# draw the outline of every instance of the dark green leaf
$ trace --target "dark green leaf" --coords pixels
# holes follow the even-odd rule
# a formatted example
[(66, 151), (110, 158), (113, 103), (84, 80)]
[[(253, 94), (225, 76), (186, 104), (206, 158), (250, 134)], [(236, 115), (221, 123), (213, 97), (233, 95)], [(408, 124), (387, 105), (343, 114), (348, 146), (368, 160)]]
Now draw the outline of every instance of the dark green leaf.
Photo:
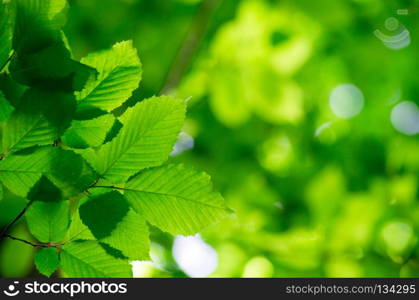
[(0, 68), (4, 66), (8, 59), (11, 51), (11, 43), (12, 31), (11, 20), (10, 16), (11, 16), (9, 4), (0, 1), (0, 58)]
[(0, 153), (7, 153), (38, 145), (46, 145), (51, 144), (69, 127), (77, 106), (73, 95), (66, 93), (49, 91), (45, 91), (38, 89), (29, 89), (24, 94), (19, 104), (5, 125), (4, 132), (0, 149)]
[(80, 207), (80, 217), (83, 222), (97, 239), (101, 239), (109, 236), (112, 232), (128, 213), (129, 209), (128, 201), (119, 193), (115, 191), (107, 193), (96, 196), (92, 196), (89, 200)]
[(50, 90), (59, 90), (69, 92), (82, 89), (89, 77), (95, 75), (95, 70), (71, 59), (70, 53), (63, 42), (60, 42), (34, 53), (20, 56), (13, 60), (9, 68), (11, 72), (12, 77), (19, 83), (34, 87), (42, 88)]
[(20, 57), (23, 54), (34, 53), (61, 40), (60, 28), (65, 24), (65, 12), (67, 8), (67, 0), (15, 0), (16, 6), (16, 13), (15, 28), (13, 36), (13, 47), (18, 53)]
[(58, 252), (56, 248), (41, 248), (35, 255), (35, 265), (38, 271), (43, 275), (49, 277), (56, 271), (59, 265), (59, 257)]
[(0, 92), (0, 122), (3, 122), (7, 120), (11, 114), (14, 109), (12, 105), (8, 102), (1, 91)]

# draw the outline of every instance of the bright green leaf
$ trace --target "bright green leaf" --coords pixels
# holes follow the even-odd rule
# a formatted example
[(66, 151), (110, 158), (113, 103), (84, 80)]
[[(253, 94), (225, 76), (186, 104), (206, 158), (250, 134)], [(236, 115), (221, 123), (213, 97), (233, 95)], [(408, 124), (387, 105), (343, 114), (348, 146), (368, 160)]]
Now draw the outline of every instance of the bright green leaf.
[(84, 90), (77, 94), (77, 98), (79, 102), (78, 110), (81, 111), (95, 107), (99, 108), (106, 111), (111, 111), (118, 107), (128, 99), (140, 83), (142, 71), (141, 64), (136, 51), (131, 41), (125, 41), (116, 44), (109, 50), (91, 54), (81, 60), (81, 62), (96, 69), (99, 73), (98, 78), (92, 78), (87, 84)]
[(0, 180), (10, 191), (19, 196), (25, 197), (31, 189), (41, 177), (43, 173), (47, 171), (48, 169), (50, 159), (49, 158), (50, 153), (47, 149), (42, 149), (30, 155), (11, 155), (1, 161), (0, 162)]
[(25, 214), (27, 223), (30, 231), (39, 241), (46, 243), (57, 243), (62, 241), (67, 231), (69, 224), (69, 201), (63, 201), (54, 202), (50, 201), (34, 201)]
[(144, 215), (148, 222), (165, 231), (175, 234), (191, 235), (198, 232), (207, 226), (225, 217), (230, 211), (226, 206), (224, 200), (220, 194), (214, 191), (209, 176), (182, 165), (168, 165), (144, 171), (129, 181), (126, 185), (124, 194), (136, 211)]
[(71, 242), (79, 240), (96, 240), (96, 239), (86, 225), (84, 225), (80, 217), (79, 212), (77, 209), (73, 214), (71, 218), (71, 223), (69, 228), (67, 232), (66, 240), (67, 242)]
[(132, 273), (131, 266), (128, 261), (122, 259), (116, 258), (107, 252), (98, 242), (92, 241), (80, 241), (67, 244), (62, 248), (61, 257), (61, 267), (66, 276), (73, 278), (123, 278), (132, 277)]
[(70, 147), (77, 148), (98, 147), (103, 144), (108, 133), (111, 129), (114, 123), (115, 119), (112, 114), (107, 114), (91, 120), (85, 120), (81, 121), (75, 120), (72, 123), (71, 127), (67, 130), (62, 138), (63, 142)]
[(167, 97), (154, 97), (137, 104), (134, 108), (130, 108), (121, 116), (120, 120), (123, 124), (123, 127), (117, 136), (110, 142), (104, 145), (96, 151), (87, 151), (82, 155), (100, 175), (111, 182), (118, 183), (124, 182), (131, 176), (137, 173), (142, 169), (161, 165), (167, 159), (169, 154), (172, 150), (184, 121), (186, 105), (184, 101)]

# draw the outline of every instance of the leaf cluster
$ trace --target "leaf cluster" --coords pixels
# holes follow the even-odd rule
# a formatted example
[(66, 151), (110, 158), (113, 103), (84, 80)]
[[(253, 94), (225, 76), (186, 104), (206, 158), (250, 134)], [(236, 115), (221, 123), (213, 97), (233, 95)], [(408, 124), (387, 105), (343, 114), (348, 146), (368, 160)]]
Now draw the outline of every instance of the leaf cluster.
[(74, 59), (62, 29), (68, 7), (66, 0), (15, 0), (10, 2), (0, 2), (0, 64), (2, 71), (0, 82), (0, 192), (4, 188), (16, 195), (27, 199), (25, 218), (29, 231), (41, 246), (35, 257), (35, 264), (40, 273), (49, 276), (59, 269), (65, 277), (131, 277), (131, 260), (149, 260), (149, 224), (172, 234), (192, 235), (225, 216), (229, 211), (221, 195), (213, 189), (209, 176), (183, 165), (166, 163), (183, 125), (186, 109), (186, 101), (164, 96), (151, 98), (138, 102), (117, 116), (115, 110), (121, 108), (139, 85), (143, 68), (131, 41), (118, 42), (110, 49), (90, 54), (78, 61)]

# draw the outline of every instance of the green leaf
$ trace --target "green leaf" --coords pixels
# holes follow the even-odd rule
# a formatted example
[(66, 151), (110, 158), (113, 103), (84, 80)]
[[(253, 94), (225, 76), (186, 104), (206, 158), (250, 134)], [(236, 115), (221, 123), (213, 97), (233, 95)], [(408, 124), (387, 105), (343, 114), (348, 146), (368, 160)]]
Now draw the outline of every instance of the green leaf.
[(101, 239), (101, 242), (105, 243), (116, 249), (120, 250), (122, 254), (131, 260), (150, 260), (149, 252), (150, 248), (149, 231), (144, 217), (136, 212), (132, 209), (130, 209), (125, 217), (117, 225), (110, 235)]
[(47, 90), (59, 90), (67, 92), (71, 92), (83, 89), (85, 84), (89, 78), (95, 74), (95, 70), (78, 62), (71, 59), (71, 54), (65, 39), (61, 31), (61, 27), (65, 24), (65, 13), (67, 9), (67, 0), (16, 0), (16, 13), (15, 28), (13, 38), (13, 47), (17, 55), (10, 63), (9, 70), (12, 76), (17, 82), (33, 87), (41, 87)]
[(149, 259), (149, 235), (148, 228), (143, 217), (130, 208), (128, 202), (120, 193), (114, 191), (94, 196), (81, 206), (79, 210), (82, 221), (88, 228), (89, 233), (75, 221), (75, 225), (79, 227), (78, 232), (84, 236), (78, 236), (78, 238), (90, 239), (94, 238), (100, 240), (100, 242), (107, 244), (120, 251), (125, 256), (132, 260), (144, 260)]
[(67, 0), (15, 0), (16, 6), (16, 13), (15, 28), (13, 36), (13, 48), (17, 51), (19, 55), (36, 52), (62, 39), (61, 36), (60, 29), (66, 22), (65, 14), (67, 7)]
[(182, 165), (168, 165), (144, 171), (129, 181), (126, 185), (124, 194), (134, 209), (139, 213), (143, 214), (148, 222), (167, 232), (174, 234), (192, 235), (200, 231), (207, 226), (225, 217), (231, 211), (226, 207), (225, 202), (220, 194), (214, 191), (209, 176)]
[(78, 120), (73, 121), (71, 127), (67, 130), (61, 140), (68, 146), (73, 148), (77, 148), (98, 147), (103, 144), (108, 133), (111, 129), (113, 125), (115, 120), (114, 116), (110, 114), (107, 114), (91, 120), (76, 121)]
[(0, 92), (0, 122), (3, 122), (7, 120), (13, 111), (14, 109), (12, 105), (8, 102), (1, 91)]
[(132, 41), (125, 41), (116, 44), (109, 50), (91, 54), (81, 60), (81, 62), (96, 69), (99, 73), (98, 78), (91, 78), (87, 84), (84, 90), (76, 94), (79, 101), (78, 110), (81, 111), (90, 109), (96, 107), (106, 111), (111, 111), (119, 106), (127, 100), (138, 86), (141, 80), (142, 70), (140, 61), (138, 57), (136, 49), (132, 45)]
[(11, 155), (0, 162), (0, 181), (13, 193), (24, 198), (33, 186), (34, 186), (41, 177), (43, 173), (48, 171), (49, 167), (49, 160), (50, 152), (46, 149), (42, 149), (30, 155)]
[(116, 227), (119, 222), (126, 216), (129, 210), (129, 205), (125, 198), (119, 193), (115, 191), (114, 191), (92, 197), (79, 208), (80, 216), (83, 222), (90, 230), (97, 239), (100, 239), (109, 236)]
[(59, 265), (59, 256), (56, 248), (43, 248), (36, 252), (34, 260), (35, 260), (35, 265), (38, 271), (43, 275), (49, 277), (56, 271)]
[(0, 153), (7, 153), (39, 145), (45, 145), (52, 144), (70, 125), (71, 120), (75, 112), (75, 98), (70, 94), (60, 92), (44, 91), (37, 89), (28, 89), (25, 93), (15, 111), (14, 111), (5, 125), (2, 138), (2, 142), (0, 149)]
[(9, 69), (13, 78), (18, 82), (29, 86), (41, 88), (49, 90), (59, 90), (67, 92), (71, 92), (82, 89), (90, 76), (95, 76), (95, 70), (71, 59), (71, 56), (63, 41), (60, 41), (35, 53), (28, 54), (19, 56), (12, 60)]
[(123, 125), (118, 119), (115, 119), (115, 121), (112, 127), (108, 133), (105, 139), (104, 143), (107, 143), (111, 141), (117, 136), (121, 129), (122, 129)]
[(0, 89), (4, 96), (12, 106), (16, 107), (20, 101), (27, 87), (19, 84), (11, 78), (10, 74), (4, 73), (0, 77)]
[(134, 108), (130, 108), (121, 116), (120, 120), (124, 125), (117, 136), (110, 142), (104, 145), (96, 151), (90, 150), (83, 153), (83, 156), (99, 174), (110, 182), (119, 183), (125, 182), (129, 177), (137, 173), (142, 169), (160, 165), (167, 160), (169, 154), (172, 150), (184, 121), (186, 106), (184, 101), (167, 97), (154, 97), (137, 104)]
[(62, 241), (67, 231), (69, 224), (69, 201), (63, 201), (54, 202), (48, 201), (34, 201), (27, 211), (25, 215), (29, 230), (33, 236), (43, 243), (57, 243)]
[(71, 223), (69, 228), (67, 232), (66, 240), (67, 242), (71, 242), (79, 240), (96, 240), (96, 239), (86, 225), (84, 225), (80, 217), (78, 209), (72, 214), (71, 219)]
[(45, 174), (63, 193), (64, 198), (68, 199), (81, 193), (88, 188), (88, 187), (97, 177), (97, 176), (90, 167), (86, 164), (81, 156), (69, 150), (65, 150), (58, 148), (52, 148), (50, 159), (49, 168)]
[(11, 50), (11, 31), (12, 31), (9, 5), (0, 0), (0, 42), (1, 40), (0, 47), (0, 68), (5, 64), (10, 54)]
[(74, 278), (125, 278), (132, 277), (132, 269), (130, 264), (125, 260), (116, 258), (107, 252), (98, 242), (92, 241), (79, 241), (67, 244), (62, 248), (61, 257), (61, 267), (66, 276)]
[(33, 153), (19, 154), (13, 154), (8, 156), (0, 162), (0, 180), (10, 191), (19, 196), (25, 197), (31, 189), (41, 178), (44, 175), (63, 192), (64, 197), (69, 197), (82, 191), (94, 180), (94, 175), (88, 166), (84, 162), (82, 158), (71, 151), (67, 151), (56, 147), (46, 147), (35, 150)]
[(51, 182), (47, 177), (43, 176), (41, 178), (30, 191), (27, 196), (27, 200), (28, 199), (32, 201), (42, 201), (57, 202), (63, 200), (63, 195), (60, 189), (52, 182)]

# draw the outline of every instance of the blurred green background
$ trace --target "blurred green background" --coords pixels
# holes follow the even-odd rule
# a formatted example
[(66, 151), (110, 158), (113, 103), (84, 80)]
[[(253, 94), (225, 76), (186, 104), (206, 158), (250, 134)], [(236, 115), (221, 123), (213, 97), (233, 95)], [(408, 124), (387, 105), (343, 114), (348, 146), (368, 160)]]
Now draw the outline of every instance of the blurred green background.
[[(65, 31), (77, 60), (92, 51), (108, 48), (117, 41), (133, 39), (144, 66), (142, 86), (134, 95), (135, 99), (163, 93), (189, 99), (188, 119), (170, 160), (185, 162), (208, 172), (236, 214), (195, 237), (172, 237), (153, 229), (152, 262), (133, 262), (135, 276), (147, 277), (419, 277), (419, 209), (418, 194), (419, 172), (419, 42), (419, 1), (409, 0), (152, 0), (70, 0), (69, 19)], [(38, 276), (32, 268), (32, 248), (7, 240), (0, 248), (0, 274), (4, 277)], [(6, 224), (20, 209), (23, 201), (9, 195), (0, 205), (0, 224)], [(21, 237), (27, 235), (23, 224), (15, 229)]]

